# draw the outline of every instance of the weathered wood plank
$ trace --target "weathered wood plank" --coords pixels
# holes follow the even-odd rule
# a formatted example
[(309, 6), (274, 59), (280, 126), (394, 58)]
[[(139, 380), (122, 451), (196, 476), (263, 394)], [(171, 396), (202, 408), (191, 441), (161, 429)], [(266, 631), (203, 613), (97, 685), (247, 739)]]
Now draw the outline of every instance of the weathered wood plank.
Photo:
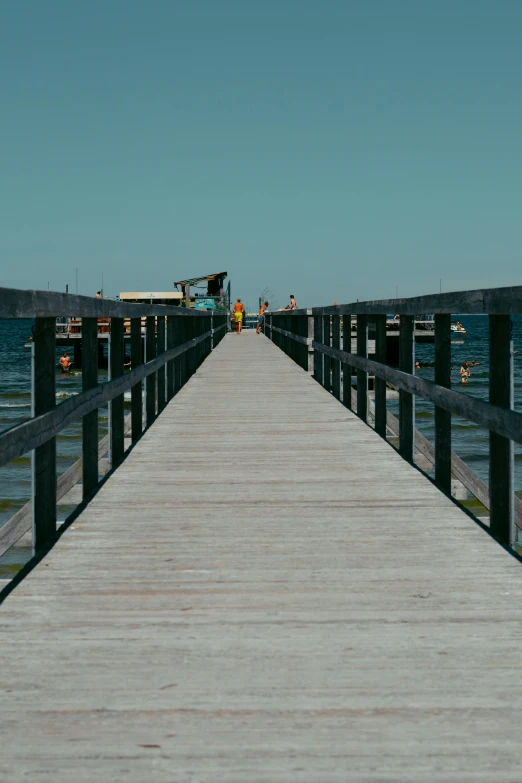
[(94, 298), (66, 293), (30, 290), (15, 289), (0, 287), (0, 319), (21, 319), (41, 317), (62, 317), (129, 318), (175, 314), (181, 317), (209, 318), (209, 314), (204, 311), (175, 306), (136, 304), (120, 302), (114, 300)]
[[(155, 783), (196, 779), (232, 783), (312, 783), (484, 781), (493, 775), (509, 783), (518, 782), (522, 760), (518, 728), (522, 719), (522, 687), (514, 676), (522, 615), (521, 566), (441, 492), (268, 341), (246, 333), (242, 339), (231, 334), (166, 409), (43, 562), (3, 603), (0, 637), (2, 648), (2, 779), (16, 781), (20, 775), (46, 783), (69, 783), (80, 772), (86, 780), (126, 780), (139, 783), (153, 774)], [(180, 450), (172, 446), (189, 419), (199, 422)]]

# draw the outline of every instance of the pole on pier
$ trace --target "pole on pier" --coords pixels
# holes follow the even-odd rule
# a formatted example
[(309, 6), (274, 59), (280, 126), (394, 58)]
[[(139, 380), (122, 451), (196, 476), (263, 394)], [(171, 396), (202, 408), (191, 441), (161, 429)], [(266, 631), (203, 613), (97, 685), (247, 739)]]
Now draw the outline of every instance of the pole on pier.
[[(133, 443), (141, 436), (143, 428), (143, 404), (142, 381), (131, 387), (131, 434)], [(141, 322), (141, 318), (131, 318), (131, 368), (134, 370), (143, 363), (142, 343)]]
[[(314, 378), (321, 386), (323, 383), (323, 355), (317, 348), (314, 352)], [(319, 344), (323, 344), (323, 316), (317, 315), (314, 319), (314, 341)]]
[[(336, 359), (332, 359), (332, 391), (335, 398), (339, 400), (341, 399), (341, 391), (340, 387), (341, 377), (341, 367), (340, 360)], [(331, 319), (332, 323), (332, 347), (340, 350), (340, 315), (333, 314)]]
[[(375, 410), (375, 430), (381, 437), (386, 438), (386, 383), (384, 379), (376, 376), (374, 380)], [(375, 361), (386, 365), (386, 314), (374, 315), (375, 331)]]
[[(367, 406), (368, 384), (368, 371), (357, 369), (357, 414), (363, 421), (367, 422)], [(364, 358), (368, 358), (368, 321), (366, 315), (357, 315), (357, 356)]]
[[(327, 391), (331, 391), (331, 357), (323, 353), (322, 355), (323, 361), (323, 386)], [(331, 330), (330, 315), (322, 315), (323, 325), (323, 337), (322, 341), (324, 345), (331, 346)]]
[[(414, 421), (415, 417), (414, 396), (410, 393), (401, 389), (399, 393), (399, 451), (403, 458), (412, 463), (414, 462)], [(410, 315), (400, 315), (399, 354), (399, 370), (409, 374), (414, 374), (415, 355), (414, 348), (414, 317)]]
[[(490, 504), (490, 530), (494, 536), (510, 546), (514, 540), (514, 462), (513, 441), (490, 431), (489, 439), (490, 455), (489, 480)], [(489, 403), (506, 408), (513, 408), (513, 355), (511, 319), (509, 315), (489, 315), (490, 350), (490, 380)]]
[[(157, 377), (158, 379), (158, 414), (165, 408), (166, 400), (166, 366), (164, 365), (158, 369)], [(157, 356), (165, 352), (166, 328), (165, 316), (157, 316)]]
[[(175, 380), (174, 376), (175, 370), (175, 359), (170, 359), (167, 364), (167, 401), (170, 401), (173, 397), (175, 393)], [(175, 347), (175, 316), (169, 315), (167, 318), (166, 334), (167, 346), (167, 351)]]
[[(146, 377), (146, 421), (147, 427), (151, 426), (155, 418), (156, 412), (156, 377), (157, 373), (152, 373)], [(156, 354), (156, 341), (155, 322), (156, 320), (154, 316), (148, 316), (146, 320), (146, 363), (155, 358)]]
[[(115, 467), (122, 458), (124, 453), (124, 395), (120, 394), (112, 400), (111, 411), (111, 447), (112, 463), (111, 468)], [(122, 318), (112, 318), (110, 326), (111, 332), (111, 352), (110, 356), (111, 372), (111, 380), (122, 376), (124, 372), (124, 322)]]
[[(82, 420), (82, 495), (84, 502), (95, 489), (98, 483), (98, 411), (97, 409), (85, 415)], [(88, 391), (98, 385), (98, 326), (96, 318), (82, 318), (82, 352), (83, 356), (82, 373), (82, 391)]]
[[(451, 494), (451, 412), (435, 405), (435, 481), (446, 493)], [(451, 314), (435, 314), (435, 383), (446, 388), (450, 388), (451, 384)]]
[[(314, 337), (314, 317), (311, 310), (308, 310), (307, 321), (307, 337), (309, 341), (313, 341)], [(309, 373), (313, 374), (314, 368), (314, 352), (310, 343), (307, 347), (307, 369)]]
[[(33, 552), (39, 551), (56, 531), (56, 490), (57, 486), (56, 469), (56, 439), (54, 437), (34, 450), (32, 463), (33, 477), (32, 519), (32, 530)], [(34, 328), (34, 376), (33, 387), (34, 415), (38, 416), (52, 410), (56, 405), (56, 355), (55, 318), (36, 318)]]
[[(351, 384), (352, 372), (352, 366), (346, 363), (343, 363), (342, 381), (343, 391), (343, 405), (352, 411), (352, 398), (351, 394), (352, 388)], [(347, 353), (351, 353), (351, 315), (343, 314), (343, 351)]]

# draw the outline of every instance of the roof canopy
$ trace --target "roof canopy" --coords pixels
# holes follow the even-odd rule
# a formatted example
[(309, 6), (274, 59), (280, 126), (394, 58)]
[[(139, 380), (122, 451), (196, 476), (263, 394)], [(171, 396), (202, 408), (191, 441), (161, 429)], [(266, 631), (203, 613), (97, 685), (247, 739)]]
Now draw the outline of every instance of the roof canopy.
[(195, 277), (179, 281), (175, 281), (174, 284), (176, 286), (185, 286), (189, 285), (190, 286), (195, 285), (203, 281), (215, 280), (217, 278), (225, 278), (228, 274), (225, 270), (225, 272), (214, 273), (198, 277)]

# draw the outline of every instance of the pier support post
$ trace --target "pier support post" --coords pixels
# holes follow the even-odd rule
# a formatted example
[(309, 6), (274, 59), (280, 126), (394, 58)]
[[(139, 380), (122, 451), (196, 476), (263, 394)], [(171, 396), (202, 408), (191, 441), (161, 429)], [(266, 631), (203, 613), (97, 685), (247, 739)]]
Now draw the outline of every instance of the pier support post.
[[(95, 489), (98, 483), (98, 411), (97, 409), (85, 415), (82, 420), (82, 495), (84, 502)], [(97, 386), (98, 382), (98, 326), (96, 318), (82, 318), (82, 349), (83, 357), (82, 388), (84, 392)]]
[[(314, 377), (317, 382), (322, 385), (323, 383), (323, 355), (318, 349), (314, 349)], [(321, 345), (323, 342), (323, 320), (322, 316), (318, 315), (314, 318), (314, 342)]]
[[(340, 360), (336, 359), (332, 359), (332, 391), (335, 398), (339, 400), (341, 399), (340, 381), (341, 381), (341, 367)], [(334, 314), (331, 319), (332, 327), (332, 347), (340, 350), (340, 316)]]
[[(357, 414), (363, 421), (367, 422), (367, 406), (368, 384), (368, 373), (364, 370), (357, 369)], [(368, 358), (368, 323), (366, 315), (357, 315), (357, 356)]]
[[(175, 368), (175, 359), (170, 359), (167, 364), (167, 401), (170, 401), (173, 397), (175, 393), (175, 380), (174, 376)], [(166, 335), (167, 343), (167, 351), (175, 347), (175, 316), (168, 315), (167, 318), (167, 337)]]
[[(490, 506), (490, 530), (494, 536), (510, 546), (514, 540), (514, 462), (513, 441), (490, 431), (489, 439), (490, 457), (489, 480)], [(513, 408), (513, 355), (511, 333), (511, 319), (509, 315), (489, 315), (490, 350), (490, 374), (489, 403), (506, 408)]]
[[(134, 442), (141, 436), (143, 427), (143, 400), (142, 381), (131, 387), (131, 419), (132, 441)], [(131, 318), (131, 368), (135, 369), (143, 363), (141, 324), (141, 318)]]
[[(412, 463), (414, 462), (414, 453), (415, 449), (414, 438), (414, 396), (410, 393), (399, 389), (399, 451), (403, 458)], [(399, 369), (409, 374), (414, 374), (414, 317), (410, 315), (400, 315), (399, 356)]]
[[(323, 386), (327, 391), (331, 391), (331, 357), (324, 354), (322, 354), (323, 362)], [(331, 347), (331, 330), (330, 315), (322, 315), (323, 325), (323, 344)]]
[[(445, 409), (435, 406), (435, 481), (446, 493), (451, 494), (451, 413)], [(451, 385), (451, 314), (435, 314), (435, 383), (449, 389)]]
[[(386, 438), (386, 383), (384, 379), (376, 376), (374, 382), (375, 424), (375, 430), (381, 437)], [(374, 315), (375, 331), (375, 361), (386, 365), (386, 314)]]
[[(124, 455), (124, 395), (122, 394), (113, 399), (111, 405), (111, 447), (112, 463), (111, 467), (115, 467)], [(110, 355), (111, 369), (111, 379), (117, 378), (123, 375), (124, 369), (124, 322), (122, 318), (111, 318), (111, 350)]]
[[(352, 389), (351, 382), (352, 374), (352, 366), (346, 363), (343, 363), (342, 373), (343, 403), (349, 410), (352, 410)], [(343, 351), (347, 353), (351, 353), (351, 315), (344, 314), (343, 317), (342, 341), (343, 347)]]
[[(158, 381), (158, 415), (165, 408), (166, 400), (166, 367), (164, 364), (158, 371), (157, 375)], [(166, 328), (165, 316), (157, 316), (157, 356), (165, 352)]]
[[(32, 530), (33, 552), (39, 551), (56, 531), (56, 439), (53, 438), (34, 450), (32, 461), (33, 485), (32, 510)], [(42, 415), (56, 406), (56, 357), (55, 318), (36, 318), (34, 328), (33, 410), (34, 416)]]
[[(307, 310), (307, 337), (310, 342), (313, 342), (314, 336), (314, 317), (311, 310)], [(314, 352), (313, 348), (310, 343), (307, 347), (307, 369), (309, 373), (313, 374), (314, 370)]]
[[(151, 426), (155, 418), (156, 412), (156, 373), (152, 373), (146, 377), (146, 419), (147, 427)], [(148, 316), (146, 320), (146, 363), (155, 358), (156, 354), (156, 347), (155, 316)]]

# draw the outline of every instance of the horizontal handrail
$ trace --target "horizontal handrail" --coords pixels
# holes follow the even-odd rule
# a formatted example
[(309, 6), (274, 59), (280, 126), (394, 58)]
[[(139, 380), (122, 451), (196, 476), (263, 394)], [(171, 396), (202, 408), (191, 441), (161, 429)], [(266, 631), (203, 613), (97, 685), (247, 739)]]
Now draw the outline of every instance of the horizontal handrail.
[(183, 354), (208, 338), (212, 333), (208, 331), (201, 335), (162, 353), (154, 359), (131, 370), (126, 374), (67, 399), (49, 411), (11, 428), (0, 434), (0, 468), (12, 460), (42, 445), (57, 435), (60, 431), (73, 422), (121, 395), (163, 366), (169, 361)]
[(517, 315), (522, 314), (522, 286), (467, 290), (406, 298), (367, 301), (327, 306), (308, 309), (275, 311), (270, 314), (275, 317), (311, 314), (316, 315), (362, 315), (393, 314), (416, 315), (421, 313), (440, 314), (452, 313), (465, 314), (504, 314)]
[(409, 374), (378, 362), (313, 341), (313, 349), (330, 357), (341, 361), (357, 369), (369, 372), (397, 388), (419, 396), (454, 414), (470, 420), (482, 427), (518, 443), (522, 443), (522, 413), (473, 398), (414, 375)]
[(38, 317), (63, 317), (130, 318), (173, 315), (195, 317), (211, 317), (212, 311), (201, 310), (168, 305), (132, 303), (65, 293), (33, 290), (23, 290), (0, 287), (0, 319), (30, 319)]
[[(482, 499), (487, 491), (491, 518), (490, 531), (501, 541), (510, 545), (516, 538), (515, 530), (520, 519), (520, 506), (514, 498), (514, 466), (513, 443), (522, 443), (522, 415), (514, 410), (513, 379), (512, 315), (522, 314), (522, 286), (491, 289), (482, 289), (400, 299), (350, 303), (304, 310), (268, 312), (265, 319), (265, 333), (305, 370), (312, 371), (316, 381), (348, 407), (352, 407), (351, 397), (352, 371), (356, 374), (357, 415), (368, 424), (368, 376), (375, 378), (375, 430), (382, 437), (386, 437), (386, 383), (399, 389), (399, 454), (411, 463), (414, 459), (415, 435), (415, 395), (435, 405), (435, 442), (434, 449), (435, 481), (446, 493), (451, 491), (451, 477), (455, 463), (451, 449), (451, 413), (467, 419), (489, 431), (489, 487), (477, 481), (473, 484)], [(489, 318), (490, 367), (489, 402), (479, 400), (451, 389), (451, 314), (487, 314)], [(423, 313), (433, 315), (432, 337), (434, 341), (435, 372), (434, 383), (415, 375), (415, 343), (419, 335), (415, 328), (416, 317)], [(389, 341), (388, 318), (391, 314), (399, 316), (393, 342)], [(370, 326), (372, 333), (372, 360), (368, 356)], [(355, 335), (352, 331), (352, 316), (356, 316)], [(352, 353), (354, 336), (357, 348)], [(346, 329), (346, 316), (351, 320)]]

